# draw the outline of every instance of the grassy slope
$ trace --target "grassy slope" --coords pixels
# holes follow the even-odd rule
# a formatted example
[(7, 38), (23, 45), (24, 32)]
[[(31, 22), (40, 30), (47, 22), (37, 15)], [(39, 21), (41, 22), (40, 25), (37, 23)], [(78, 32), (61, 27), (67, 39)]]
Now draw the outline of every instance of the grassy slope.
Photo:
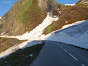
[(24, 41), (17, 40), (19, 39), (14, 39), (4, 38), (0, 38), (0, 52), (4, 51), (9, 48), (13, 46), (13, 45), (17, 45), (23, 42)]
[(42, 22), (44, 18), (44, 14), (42, 10), (39, 6), (38, 4), (38, 0), (28, 0), (26, 3), (22, 4), (22, 1), (25, 2), (23, 0), (21, 1), (20, 2), (21, 4), (19, 8), (18, 6), (19, 11), (18, 9), (18, 13), (16, 17), (19, 22), (23, 24), (23, 28), (26, 28), (24, 29), (29, 31), (33, 29), (41, 23), (42, 23)]
[[(60, 16), (58, 21), (54, 22), (50, 25), (44, 30), (44, 34), (47, 34), (53, 31), (61, 29), (64, 25), (74, 23), (74, 22), (88, 19), (88, 13), (87, 15), (88, 11), (88, 7), (82, 6), (76, 6), (78, 5), (74, 6), (69, 6), (65, 7), (64, 5), (61, 5), (65, 8), (62, 8), (62, 15)], [(67, 21), (68, 21), (68, 23), (64, 22)]]
[(38, 4), (38, 0), (19, 0), (19, 1), (15, 3), (9, 11), (4, 15), (0, 21), (0, 26), (1, 24), (0, 29), (0, 33), (5, 32), (6, 32), (6, 35), (20, 35), (26, 32), (26, 31), (30, 31), (40, 24), (41, 22), (42, 24), (43, 19), (44, 21), (45, 16), (43, 11)]
[[(32, 64), (33, 61), (37, 56), (42, 48), (44, 44), (40, 44), (42, 45), (37, 45), (23, 49), (24, 50), (19, 50), (10, 55), (5, 58), (0, 59), (0, 66), (9, 66), (7, 65), (14, 66), (29, 66), (31, 62)], [(28, 55), (33, 54), (33, 56), (31, 57)], [(8, 63), (5, 63), (6, 62)]]
[[(11, 31), (15, 33), (11, 34), (9, 35), (15, 35), (22, 34), (24, 30), (24, 34), (26, 31), (29, 31), (33, 29), (38, 25), (41, 23), (42, 23), (43, 19), (44, 19), (44, 15), (42, 10), (38, 5), (38, 0), (21, 0), (16, 3), (15, 4), (15, 5), (11, 8), (14, 9), (16, 8), (17, 12), (16, 17), (15, 15), (16, 20), (14, 24), (15, 25), (12, 30), (14, 31)], [(0, 52), (1, 52), (7, 49), (12, 46), (20, 43), (24, 41), (20, 41), (16, 39), (9, 39), (1, 38), (0, 40), (0, 44), (2, 44), (4, 45), (0, 45)], [(10, 29), (6, 26), (5, 28), (8, 29)], [(20, 6), (16, 7), (18, 3), (18, 5)], [(5, 23), (8, 25), (7, 23), (9, 22)]]

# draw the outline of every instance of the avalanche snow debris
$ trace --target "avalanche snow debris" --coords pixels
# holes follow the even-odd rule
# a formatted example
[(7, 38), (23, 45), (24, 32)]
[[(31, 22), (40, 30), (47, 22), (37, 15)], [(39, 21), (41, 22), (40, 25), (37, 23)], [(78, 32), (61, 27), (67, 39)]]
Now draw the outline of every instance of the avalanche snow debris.
[[(58, 16), (54, 17), (54, 18), (49, 16), (48, 14), (47, 16), (41, 24), (31, 31), (28, 33), (27, 31), (25, 34), (18, 36), (0, 36), (0, 37), (11, 38), (16, 38), (20, 40), (29, 40), (27, 41), (26, 41), (16, 46), (14, 46), (1, 53), (0, 54), (0, 58), (3, 58), (9, 55), (17, 50), (21, 49), (35, 45), (43, 43), (39, 41), (32, 41), (35, 40), (40, 40), (42, 35), (43, 38), (45, 36), (42, 34), (44, 29), (54, 21), (57, 21), (58, 20)], [(30, 43), (29, 44), (29, 42), (30, 42)]]

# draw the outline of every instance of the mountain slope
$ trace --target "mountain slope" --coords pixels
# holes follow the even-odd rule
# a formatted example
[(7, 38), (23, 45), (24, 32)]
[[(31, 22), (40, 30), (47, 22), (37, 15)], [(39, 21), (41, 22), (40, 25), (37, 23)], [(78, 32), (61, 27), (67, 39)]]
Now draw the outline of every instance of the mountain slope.
[(76, 22), (76, 21), (87, 20), (88, 18), (88, 13), (87, 15), (88, 11), (88, 7), (86, 6), (82, 6), (77, 4), (73, 6), (66, 6), (62, 4), (60, 5), (62, 6), (61, 9), (62, 13), (60, 17), (59, 16), (59, 20), (54, 22), (50, 25), (44, 30), (44, 34), (47, 34), (53, 31), (61, 29), (64, 25), (70, 24)]
[[(28, 43), (33, 40), (49, 40), (61, 42), (65, 42), (65, 43), (73, 45), (84, 48), (88, 49), (88, 40), (87, 42), (88, 34), (88, 18), (88, 14), (86, 14), (88, 10), (87, 6), (83, 6), (83, 7), (79, 5), (71, 6), (64, 6), (60, 9), (61, 6), (54, 0), (25, 0), (20, 0), (12, 7), (10, 11), (9, 11), (4, 15), (0, 21), (0, 31), (1, 35), (0, 37), (5, 37), (0, 39), (0, 43), (1, 43), (0, 47), (2, 47), (0, 53), (0, 57), (4, 57), (9, 56), (6, 58), (10, 57), (9, 54), (14, 52), (15, 51), (20, 50), (25, 47), (27, 47)], [(87, 21), (83, 21), (75, 23), (76, 21), (80, 21), (78, 20), (85, 20)], [(28, 40), (24, 42), (22, 44), (20, 40)], [(10, 38), (17, 38), (17, 39), (8, 39)], [(66, 24), (71, 24), (70, 27)], [(61, 11), (58, 10), (62, 10), (62, 14), (61, 16)], [(43, 31), (45, 29), (44, 33), (43, 35)], [(3, 64), (6, 61), (2, 59), (4, 61)], [(13, 55), (14, 57), (11, 58), (17, 57)], [(10, 59), (9, 63), (11, 61)], [(63, 26), (66, 25), (68, 26)], [(57, 30), (56, 32), (54, 31)], [(3, 44), (4, 41), (4, 46)], [(36, 44), (31, 44), (34, 45)], [(5, 48), (4, 50), (2, 49)], [(18, 55), (20, 56), (19, 53)], [(16, 61), (18, 58), (15, 60)], [(58, 19), (59, 17), (59, 21)], [(60, 29), (62, 30), (59, 30)], [(51, 32), (53, 33), (50, 33)], [(48, 34), (49, 33), (51, 34)], [(45, 35), (46, 34), (48, 35)], [(7, 51), (4, 51), (5, 50)], [(22, 59), (23, 61), (23, 58)]]
[[(19, 43), (19, 41), (13, 42), (15, 41), (11, 39), (9, 40), (10, 37), (11, 38), (16, 38), (20, 40), (28, 40), (32, 41), (30, 40), (35, 40), (42, 35), (42, 31), (50, 24), (54, 21), (58, 20), (58, 15), (59, 15), (58, 11), (60, 10), (56, 10), (60, 8), (60, 4), (58, 3), (54, 0), (43, 0), (44, 1), (42, 2), (41, 2), (42, 0), (26, 0), (24, 1), (25, 0), (21, 0), (19, 1), (13, 5), (13, 7), (9, 10), (11, 11), (9, 11), (4, 15), (0, 21), (0, 34), (1, 32), (0, 36), (1, 34), (0, 38), (1, 36), (5, 36), (4, 39), (2, 39), (2, 37), (0, 42), (2, 43), (5, 42), (3, 43), (5, 44), (1, 46), (1, 47), (6, 49), (3, 50), (5, 50), (11, 47), (14, 47), (14, 45), (18, 45), (17, 42)], [(11, 43), (4, 41), (5, 39), (5, 38), (9, 38), (7, 39), (8, 40), (10, 41), (11, 40), (12, 43)], [(27, 41), (24, 45), (22, 42), (22, 46), (20, 47), (22, 47), (27, 44)], [(7, 48), (6, 46), (5, 47), (3, 46), (5, 45), (6, 45), (8, 44)], [(42, 7), (40, 7), (40, 5), (38, 4), (41, 4)], [(47, 6), (45, 7), (43, 5)], [(1, 53), (3, 51), (2, 49)], [(41, 3), (43, 3), (42, 5)], [(48, 12), (48, 16), (47, 14)], [(46, 26), (45, 24), (46, 22)]]
[[(53, 12), (56, 12), (58, 7), (59, 8), (61, 7), (57, 5), (60, 5), (54, 0), (42, 0), (45, 2), (41, 2), (41, 0), (21, 0), (19, 1), (13, 5), (13, 7), (9, 10), (11, 11), (9, 11), (4, 15), (0, 21), (0, 25), (2, 25), (0, 28), (0, 33), (3, 33), (4, 32), (3, 36), (4, 35), (20, 35), (26, 32), (27, 31), (31, 31), (32, 30), (37, 26), (43, 21), (47, 14), (48, 11), (53, 17)], [(39, 3), (40, 4), (43, 4), (40, 6), (44, 5), (46, 6), (40, 7)]]
[(13, 6), (10, 11), (7, 12), (0, 21), (3, 26), (2, 27), (1, 29), (0, 27), (0, 33), (5, 32), (4, 34), (11, 35), (17, 35), (25, 33), (24, 32), (29, 30), (29, 31), (36, 27), (39, 23), (41, 23), (44, 18), (44, 15), (42, 10), (38, 5), (38, 0), (27, 0), (25, 1), (21, 0), (19, 1), (13, 5)]

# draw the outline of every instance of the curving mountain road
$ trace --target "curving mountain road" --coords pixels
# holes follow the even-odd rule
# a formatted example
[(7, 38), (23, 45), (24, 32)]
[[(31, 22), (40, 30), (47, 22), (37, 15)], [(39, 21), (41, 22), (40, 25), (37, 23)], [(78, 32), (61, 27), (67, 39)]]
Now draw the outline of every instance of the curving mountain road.
[(88, 51), (86, 50), (81, 49), (73, 46), (68, 45), (64, 43), (58, 42), (49, 41), (45, 41), (44, 40), (45, 44), (38, 56), (30, 66), (88, 66)]

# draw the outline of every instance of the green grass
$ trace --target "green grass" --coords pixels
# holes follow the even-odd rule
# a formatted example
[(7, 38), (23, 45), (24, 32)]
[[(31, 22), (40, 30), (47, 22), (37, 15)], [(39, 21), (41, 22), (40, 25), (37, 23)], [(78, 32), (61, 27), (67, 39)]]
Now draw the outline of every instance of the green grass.
[(3, 22), (3, 26), (4, 27), (0, 28), (0, 33), (4, 32), (8, 32), (6, 34), (11, 36), (12, 35), (16, 35), (14, 36), (19, 35), (21, 35), (27, 31), (30, 31), (37, 27), (38, 25), (42, 23), (45, 17), (44, 11), (43, 11), (41, 7), (40, 9), (40, 6), (38, 4), (38, 0), (20, 0), (14, 4), (10, 10), (11, 11), (9, 11), (5, 14), (3, 19), (1, 21)]
[[(10, 33), (7, 33), (8, 36), (8, 34), (11, 35), (20, 35), (26, 32), (26, 31), (30, 31), (40, 24), (41, 22), (42, 24), (42, 20), (43, 21), (45, 17), (42, 10), (39, 6), (38, 4), (38, 0), (21, 0), (19, 1), (13, 5), (13, 6), (9, 12), (5, 14), (7, 15), (5, 15), (7, 18), (8, 14), (11, 15), (9, 13), (10, 11), (12, 16), (8, 16), (11, 18), (9, 19), (10, 18), (5, 19), (7, 20), (4, 25), (4, 27), (0, 29), (0, 31), (4, 32), (7, 31), (7, 27), (10, 31), (11, 30)], [(0, 52), (4, 51), (9, 48), (12, 47), (12, 46), (20, 43), (24, 41), (20, 41), (16, 39), (8, 39), (2, 38), (4, 39), (0, 39)], [(13, 26), (11, 26), (12, 25), (11, 21), (12, 23), (13, 21)], [(10, 25), (11, 27), (11, 28), (10, 30)], [(2, 44), (4, 45), (1, 45)]]
[(38, 0), (29, 0), (24, 4), (19, 6), (21, 7), (17, 8), (19, 9), (18, 12), (17, 17), (16, 17), (19, 22), (22, 23), (26, 31), (27, 30), (29, 31), (35, 28), (37, 26), (43, 21), (44, 17), (43, 11), (42, 10), (39, 6), (38, 4)]
[[(26, 49), (19, 50), (15, 52), (4, 58), (0, 59), (0, 66), (9, 66), (7, 65), (14, 66), (29, 66), (30, 64), (31, 63), (32, 63), (39, 53), (42, 48), (44, 44), (40, 44), (42, 45), (37, 45), (30, 47), (24, 48)], [(33, 54), (33, 56), (31, 57), (28, 55)], [(4, 63), (7, 61), (9, 63)]]

